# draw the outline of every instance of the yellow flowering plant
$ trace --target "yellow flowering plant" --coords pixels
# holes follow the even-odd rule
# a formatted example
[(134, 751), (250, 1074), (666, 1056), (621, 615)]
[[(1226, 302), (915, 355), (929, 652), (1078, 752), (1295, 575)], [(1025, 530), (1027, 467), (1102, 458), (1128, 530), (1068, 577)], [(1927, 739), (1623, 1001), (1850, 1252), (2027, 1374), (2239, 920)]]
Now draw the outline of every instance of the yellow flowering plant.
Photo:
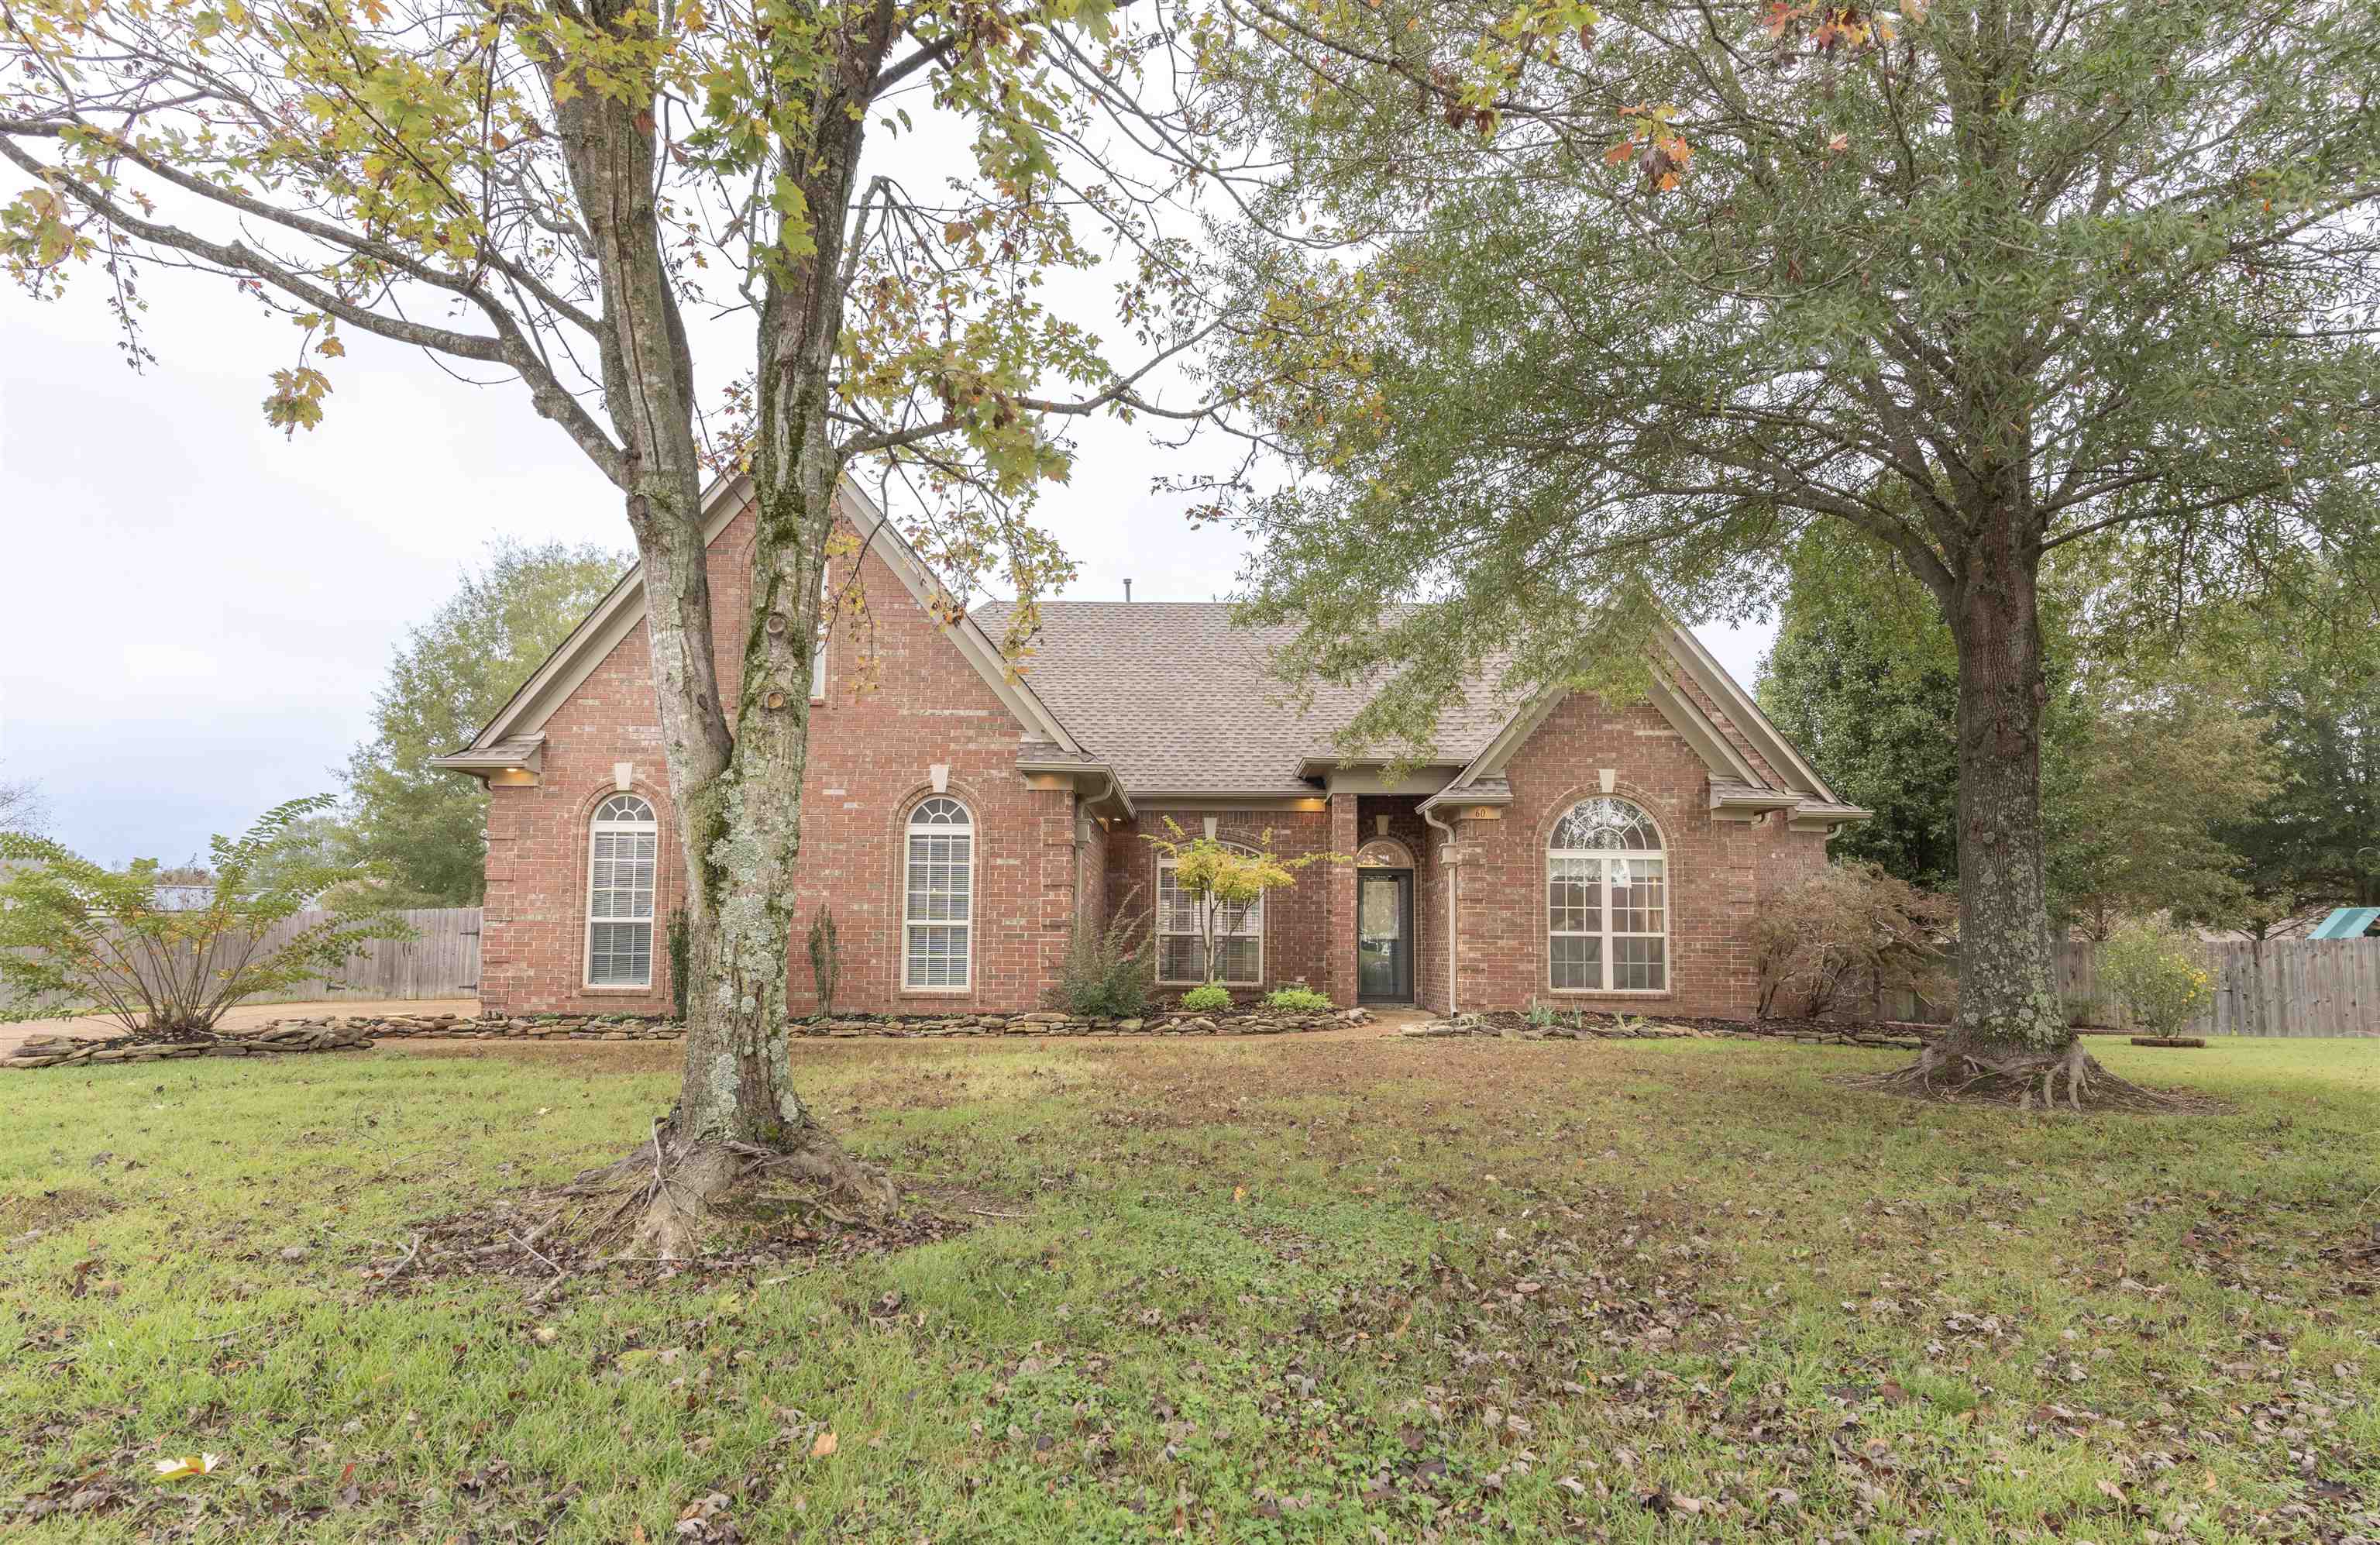
[(2214, 987), (2193, 937), (2180, 930), (2137, 921), (2119, 928), (2099, 952), (2099, 974), (2103, 985), (2143, 1031), (2166, 1038), (2175, 1035), (2211, 1002)]

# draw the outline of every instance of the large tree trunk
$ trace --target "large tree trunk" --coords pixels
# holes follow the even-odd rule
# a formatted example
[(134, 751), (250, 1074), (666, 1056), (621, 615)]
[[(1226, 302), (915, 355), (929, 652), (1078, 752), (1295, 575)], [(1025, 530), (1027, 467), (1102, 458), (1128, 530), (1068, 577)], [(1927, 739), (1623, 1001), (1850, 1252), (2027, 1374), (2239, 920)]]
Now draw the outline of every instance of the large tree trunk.
[[(718, 679), (701, 513), (692, 359), (659, 242), (651, 104), (585, 88), (557, 94), (557, 126), (604, 286), (603, 367), (608, 411), (628, 450), (622, 482), (644, 570), (648, 639), (669, 782), (686, 867), (688, 945), (684, 1081), (670, 1120), (622, 1162), (579, 1177), (580, 1193), (632, 1193), (622, 1216), (630, 1252), (676, 1258), (692, 1250), (712, 1206), (758, 1170), (808, 1178), (870, 1210), (889, 1210), (897, 1195), (880, 1172), (851, 1161), (814, 1118), (792, 1083), (787, 975), (807, 743), (808, 669), (838, 471), (828, 443), (826, 395), (841, 308), (836, 259), (860, 132), (835, 105), (824, 152), (794, 159), (817, 217), (819, 254), (806, 265), (771, 270), (760, 332), (760, 413), (753, 460), (759, 505), (749, 633), (733, 725)], [(789, 303), (811, 322), (795, 368), (777, 373)], [(591, 15), (622, 33), (650, 25), (650, 16), (608, 0)], [(788, 412), (784, 380), (799, 387)]]
[(1949, 1049), (1988, 1061), (2058, 1053), (2073, 1040), (2058, 993), (2048, 918), (2040, 786), (2041, 731), (2047, 693), (2038, 606), (2039, 546), (2005, 517), (1974, 543), (1948, 599), (1959, 663), (1959, 838), (1961, 987)]
[[(686, 1081), (670, 1128), (689, 1189), (699, 1197), (723, 1190), (739, 1174), (738, 1152), (758, 1149), (777, 1156), (771, 1167), (820, 1181), (828, 1190), (873, 1212), (892, 1210), (898, 1193), (879, 1169), (852, 1160), (817, 1121), (793, 1083), (789, 1052), (789, 973), (808, 731), (808, 685), (842, 465), (829, 435), (829, 395), (842, 314), (843, 221), (857, 169), (863, 125), (834, 97), (815, 109), (819, 142), (788, 153), (783, 169), (801, 189), (812, 216), (809, 250), (783, 242), (766, 266), (759, 316), (752, 471), (757, 509), (749, 615), (732, 747), (725, 766), (702, 790), (690, 813), (689, 862), (702, 867), (706, 905), (691, 916)], [(888, 13), (856, 44), (849, 79), (861, 88), (872, 78), (892, 33)], [(674, 1246), (665, 1198), (647, 1242)]]
[(2020, 489), (2007, 507), (1977, 520), (1958, 566), (1937, 586), (1959, 653), (1959, 832), (1961, 980), (1956, 1022), (1911, 1065), (1876, 1080), (1880, 1086), (1920, 1094), (2006, 1100), (2029, 1107), (2172, 1109), (2175, 1102), (2107, 1074), (2084, 1051), (2063, 1014), (2048, 919), (2040, 788), (2040, 738), (2047, 691), (2038, 608), (2038, 573), (2042, 554)]

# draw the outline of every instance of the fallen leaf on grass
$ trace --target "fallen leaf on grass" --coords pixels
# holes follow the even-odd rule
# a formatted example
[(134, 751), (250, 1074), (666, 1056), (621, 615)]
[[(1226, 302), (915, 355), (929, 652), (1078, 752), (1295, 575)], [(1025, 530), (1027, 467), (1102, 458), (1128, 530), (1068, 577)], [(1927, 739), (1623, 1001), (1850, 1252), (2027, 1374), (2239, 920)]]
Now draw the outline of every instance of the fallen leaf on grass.
[(197, 1455), (161, 1459), (155, 1462), (156, 1479), (162, 1480), (176, 1480), (212, 1473), (222, 1464), (219, 1456), (210, 1452)]
[(831, 1456), (837, 1451), (839, 1441), (835, 1433), (830, 1429), (820, 1432), (812, 1445), (810, 1452), (812, 1458), (822, 1458)]

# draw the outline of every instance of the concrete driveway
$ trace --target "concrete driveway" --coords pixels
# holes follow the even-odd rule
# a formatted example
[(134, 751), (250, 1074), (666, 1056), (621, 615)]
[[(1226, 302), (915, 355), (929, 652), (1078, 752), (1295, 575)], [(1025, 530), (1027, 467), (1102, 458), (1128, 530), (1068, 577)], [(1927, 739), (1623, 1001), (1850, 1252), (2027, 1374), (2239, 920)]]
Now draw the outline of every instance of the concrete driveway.
[[(477, 999), (468, 997), (425, 1000), (349, 1000), (237, 1005), (226, 1012), (220, 1025), (226, 1028), (251, 1028), (284, 1018), (308, 1018), (334, 1015), (346, 1016), (393, 1013), (477, 1015), (480, 1009)], [(121, 1027), (110, 1017), (87, 1016), (0, 1024), (0, 1057), (13, 1055), (16, 1048), (30, 1039), (65, 1034), (81, 1039), (103, 1039), (121, 1032)]]

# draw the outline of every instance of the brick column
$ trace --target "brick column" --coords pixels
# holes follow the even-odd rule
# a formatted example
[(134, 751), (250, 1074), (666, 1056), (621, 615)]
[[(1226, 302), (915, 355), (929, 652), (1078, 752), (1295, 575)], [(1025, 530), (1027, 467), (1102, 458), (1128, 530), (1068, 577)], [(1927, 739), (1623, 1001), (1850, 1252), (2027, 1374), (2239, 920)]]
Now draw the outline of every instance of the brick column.
[(1336, 1004), (1353, 1007), (1357, 998), (1357, 956), (1355, 934), (1356, 872), (1353, 860), (1360, 841), (1356, 795), (1336, 792), (1330, 797), (1330, 850), (1346, 861), (1329, 863), (1326, 916), (1326, 991)]
[(1071, 791), (1039, 790), (1032, 795), (1041, 833), (1041, 885), (1038, 936), (1033, 950), (1029, 979), (1021, 985), (1020, 1006), (1028, 1009), (1043, 1008), (1047, 993), (1062, 974), (1075, 920), (1079, 885), (1075, 795)]

